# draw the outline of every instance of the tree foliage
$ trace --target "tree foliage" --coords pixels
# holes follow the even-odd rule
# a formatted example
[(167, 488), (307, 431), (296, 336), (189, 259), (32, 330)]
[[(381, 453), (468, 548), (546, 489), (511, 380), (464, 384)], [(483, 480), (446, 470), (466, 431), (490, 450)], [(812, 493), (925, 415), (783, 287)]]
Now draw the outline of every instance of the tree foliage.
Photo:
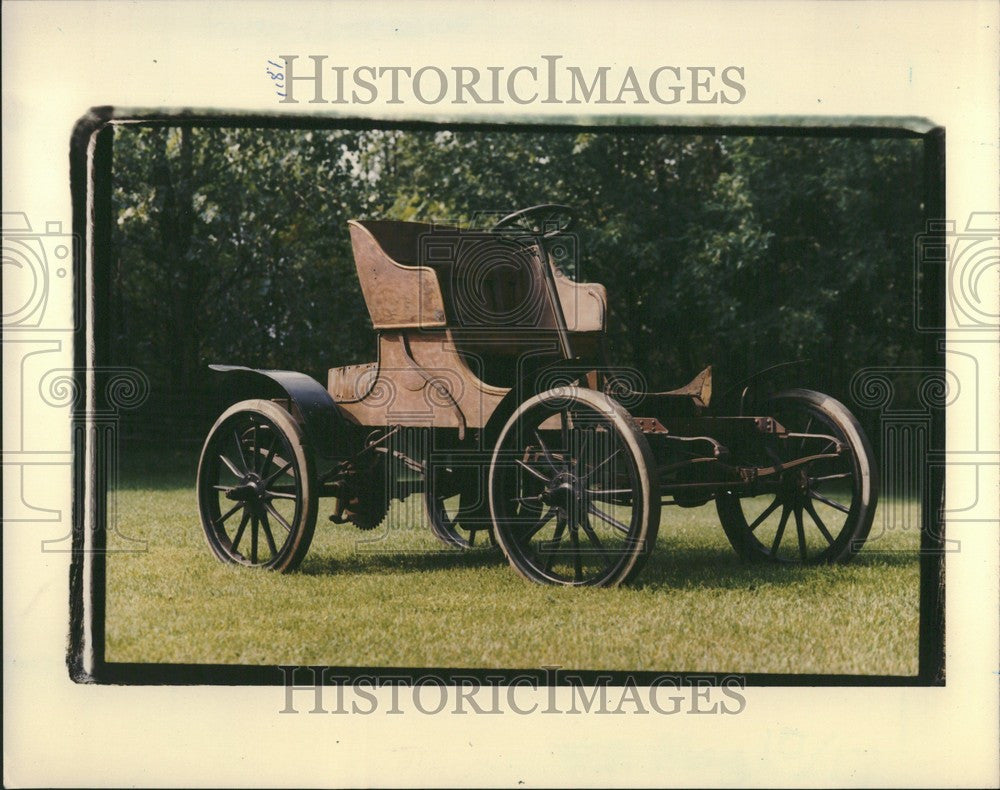
[(114, 166), (117, 362), (138, 366), (158, 385), (182, 399), (200, 391), (209, 361), (303, 370), (324, 381), (326, 367), (374, 359), (375, 342), (356, 278), (346, 225), (349, 218), (390, 218), (482, 224), (488, 216), (543, 202), (563, 202), (579, 208), (577, 273), (607, 286), (610, 300), (609, 343), (614, 363), (635, 366), (658, 386), (678, 386), (709, 362), (738, 376), (772, 363), (807, 358), (802, 377), (844, 388), (859, 366), (913, 362), (911, 244), (922, 223), (920, 145), (912, 140), (674, 135), (648, 130), (583, 132), (570, 128), (544, 132), (353, 130), (275, 130), (136, 127), (117, 131)]

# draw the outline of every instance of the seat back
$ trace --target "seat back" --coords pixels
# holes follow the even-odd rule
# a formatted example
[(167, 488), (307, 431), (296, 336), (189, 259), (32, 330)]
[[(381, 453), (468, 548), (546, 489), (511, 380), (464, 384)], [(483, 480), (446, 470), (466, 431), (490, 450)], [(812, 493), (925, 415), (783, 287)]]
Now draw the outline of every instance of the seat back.
[[(531, 240), (485, 231), (470, 231), (421, 223), (394, 221), (353, 221), (349, 223), (359, 280), (375, 329), (448, 327), (463, 330), (516, 330), (554, 332), (558, 323)], [(559, 301), (569, 332), (603, 332), (605, 321), (607, 295), (603, 286), (593, 283), (574, 283), (554, 269)]]
[(399, 328), (444, 327), (447, 323), (443, 295), (434, 271), (417, 263), (417, 240), (430, 226), (415, 223), (350, 220), (349, 227), (358, 278), (373, 325), (378, 330)]

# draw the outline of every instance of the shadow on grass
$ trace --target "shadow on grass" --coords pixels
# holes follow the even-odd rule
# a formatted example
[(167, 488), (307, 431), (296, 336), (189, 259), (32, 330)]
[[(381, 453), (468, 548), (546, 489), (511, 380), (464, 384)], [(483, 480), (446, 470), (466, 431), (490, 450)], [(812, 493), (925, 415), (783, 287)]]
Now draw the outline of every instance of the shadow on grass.
[[(692, 588), (753, 591), (758, 586), (785, 586), (808, 582), (826, 569), (835, 568), (845, 569), (882, 566), (899, 567), (916, 566), (919, 556), (914, 552), (879, 553), (868, 556), (861, 554), (847, 566), (782, 566), (766, 563), (749, 563), (741, 560), (730, 550), (723, 548), (673, 548), (661, 545), (652, 555), (632, 586), (636, 588), (668, 592), (672, 589)], [(392, 550), (380, 551), (355, 551), (345, 559), (313, 555), (305, 559), (298, 572), (308, 575), (387, 573), (418, 573), (445, 570), (496, 568), (507, 564), (499, 548), (478, 548), (473, 550), (409, 551)]]
[(305, 575), (360, 574), (376, 572), (416, 573), (441, 570), (475, 569), (501, 566), (507, 562), (498, 548), (478, 548), (464, 551), (444, 549), (423, 551), (419, 550), (402, 551), (398, 550), (380, 551), (368, 550), (352, 552), (347, 559), (317, 555), (307, 556), (297, 572)]
[(862, 553), (845, 565), (798, 566), (741, 560), (734, 552), (724, 549), (687, 547), (674, 549), (664, 545), (652, 554), (634, 586), (646, 589), (678, 589), (689, 588), (735, 590), (753, 590), (759, 586), (778, 586), (793, 585), (814, 580), (817, 575), (833, 570), (839, 573), (850, 573), (851, 569), (869, 567), (916, 567), (919, 560), (916, 552), (897, 552), (866, 556)]
[[(727, 545), (711, 546), (673, 545), (661, 535), (654, 551), (631, 587), (665, 592), (686, 588), (751, 591), (760, 586), (785, 586), (803, 583), (830, 570), (829, 566), (783, 566), (764, 563), (748, 563), (739, 559)], [(310, 576), (380, 573), (418, 573), (447, 570), (499, 568), (507, 564), (502, 552), (497, 547), (479, 547), (465, 551), (443, 548), (439, 550), (403, 550), (387, 545), (378, 549), (368, 548), (354, 551), (347, 557), (332, 557), (312, 552), (304, 560), (298, 572)], [(144, 449), (124, 453), (118, 484), (118, 490), (160, 490), (189, 487), (193, 498), (199, 451), (193, 448), (159, 452)], [(865, 549), (846, 566), (835, 566), (849, 573), (851, 568), (894, 568), (917, 567), (920, 555), (915, 551), (881, 551), (873, 545)]]

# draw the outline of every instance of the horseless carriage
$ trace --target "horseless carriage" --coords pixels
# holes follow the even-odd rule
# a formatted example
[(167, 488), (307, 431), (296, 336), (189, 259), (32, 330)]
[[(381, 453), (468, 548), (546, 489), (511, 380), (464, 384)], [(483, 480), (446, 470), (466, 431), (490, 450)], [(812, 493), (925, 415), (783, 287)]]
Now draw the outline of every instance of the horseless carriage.
[(572, 238), (573, 212), (565, 206), (546, 204), (511, 213), (485, 232), (398, 221), (350, 221), (349, 226), (359, 281), (378, 340), (378, 361), (330, 369), (326, 388), (302, 373), (223, 366), (211, 367), (280, 389), (280, 397), (240, 401), (222, 413), (207, 437), (199, 464), (197, 488), (202, 525), (213, 552), (227, 562), (282, 571), (294, 570), (309, 549), (321, 499), (332, 500), (330, 520), (370, 531), (383, 521), (391, 500), (422, 495), (431, 529), (444, 544), (467, 549), (480, 533), (497, 544), (516, 571), (532, 581), (549, 584), (611, 586), (633, 580), (655, 543), (663, 506), (696, 507), (714, 501), (722, 528), (740, 556), (782, 563), (822, 563), (848, 560), (862, 547), (874, 519), (878, 485), (872, 450), (854, 415), (832, 397), (802, 388), (766, 393), (760, 380), (751, 380), (728, 401), (713, 398), (710, 366), (681, 389), (652, 393), (634, 371), (612, 367), (605, 358), (606, 291), (602, 285), (575, 281), (557, 263)]

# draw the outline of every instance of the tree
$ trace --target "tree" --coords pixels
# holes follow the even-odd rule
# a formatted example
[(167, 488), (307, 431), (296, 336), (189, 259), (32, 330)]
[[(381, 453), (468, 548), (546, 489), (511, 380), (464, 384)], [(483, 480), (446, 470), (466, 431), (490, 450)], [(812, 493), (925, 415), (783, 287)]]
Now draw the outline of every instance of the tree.
[(374, 340), (355, 274), (346, 223), (349, 218), (416, 219), (487, 225), (501, 213), (542, 202), (571, 203), (581, 212), (575, 268), (584, 278), (605, 283), (610, 295), (609, 342), (614, 363), (636, 366), (656, 386), (677, 386), (710, 361), (737, 376), (768, 363), (808, 357), (802, 380), (836, 379), (843, 393), (850, 371), (867, 364), (896, 364), (916, 359), (910, 328), (910, 244), (922, 221), (919, 141), (670, 135), (651, 129), (581, 133), (572, 127), (543, 131), (280, 130), (122, 127), (117, 131), (114, 168), (115, 238), (120, 324), (117, 361), (146, 370), (159, 391), (191, 404), (206, 378), (205, 365), (214, 361), (302, 370), (323, 381), (328, 367), (373, 359)]

